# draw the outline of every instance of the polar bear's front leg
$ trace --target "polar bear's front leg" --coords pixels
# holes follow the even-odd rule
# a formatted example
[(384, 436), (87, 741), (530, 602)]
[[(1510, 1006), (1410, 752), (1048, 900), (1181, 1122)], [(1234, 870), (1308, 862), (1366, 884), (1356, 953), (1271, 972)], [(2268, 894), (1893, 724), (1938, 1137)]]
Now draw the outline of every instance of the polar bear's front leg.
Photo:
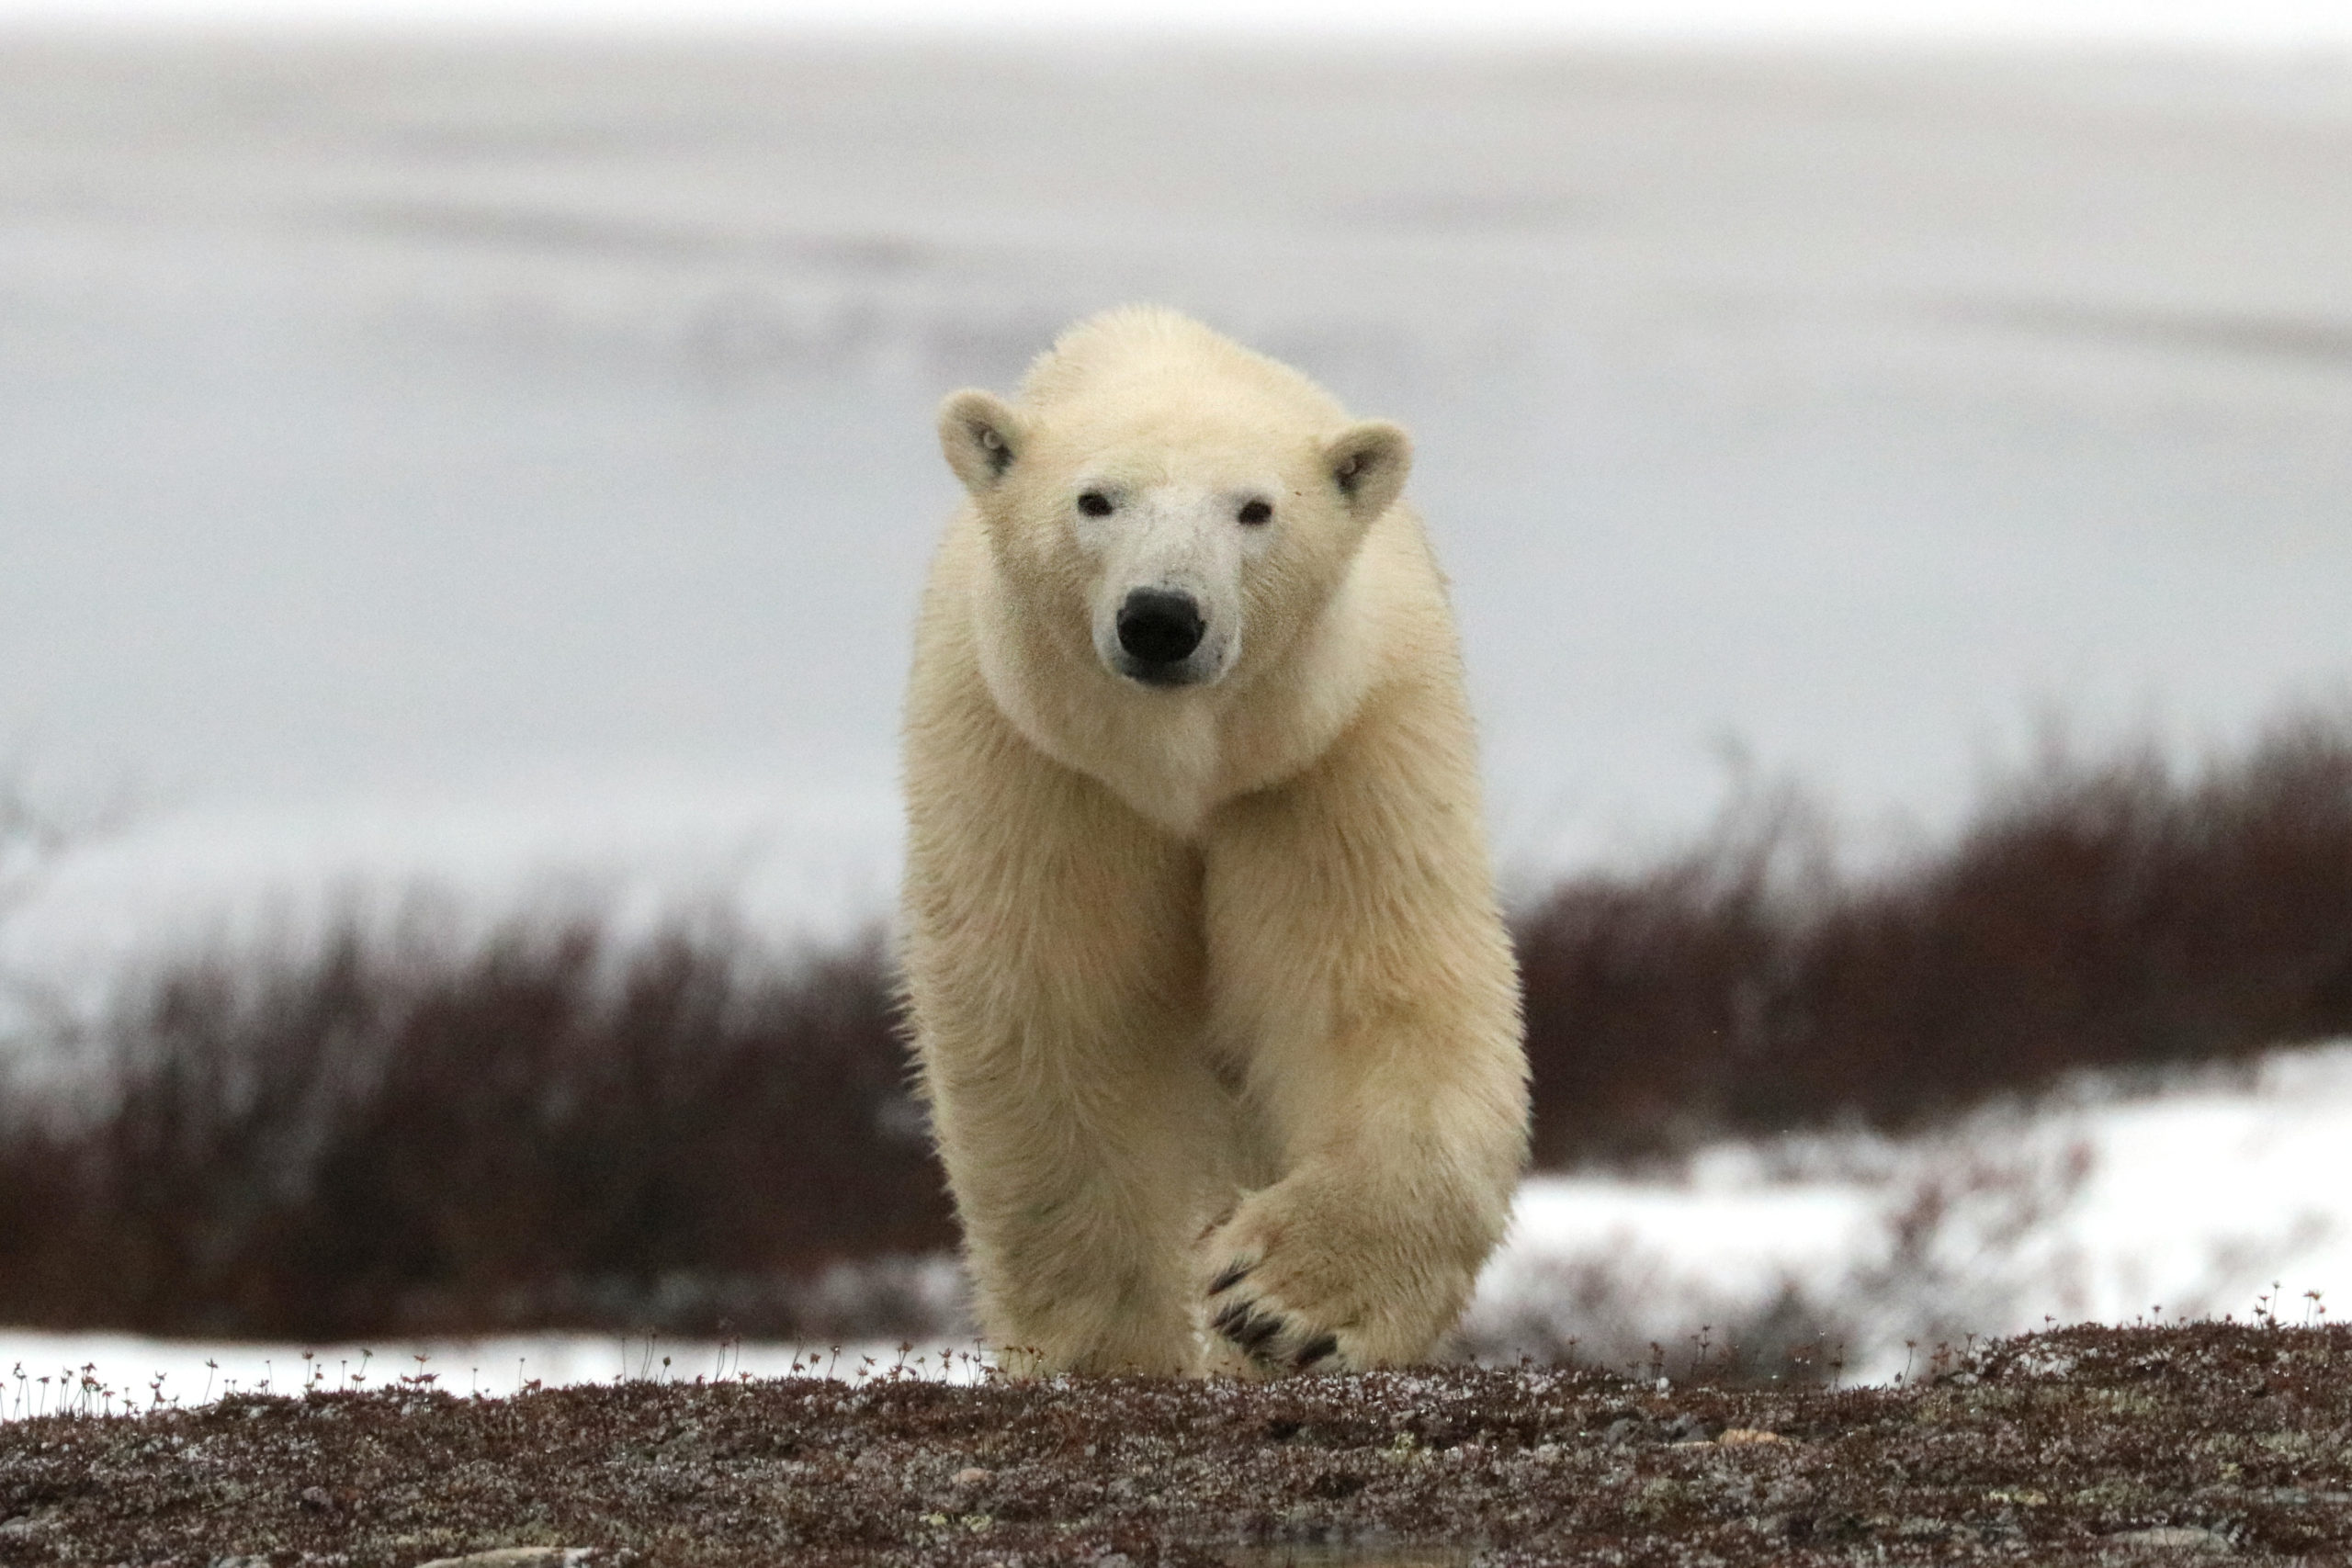
[(1206, 909), (1215, 1038), (1243, 1057), (1250, 1101), (1274, 1145), (1280, 1175), (1205, 1236), (1195, 1262), (1204, 1314), (1227, 1370), (1258, 1373), (1398, 1364), (1424, 1358), (1466, 1306), (1479, 1269), (1503, 1233), (1526, 1145), (1526, 1090), (1514, 966), (1491, 887), (1459, 694), (1442, 686), (1375, 698), (1369, 716), (1301, 779), (1233, 805), (1220, 818), (1207, 854)]
[(1231, 1105), (1201, 1050), (1204, 1010), (1198, 852), (1153, 829), (1102, 790), (1008, 739), (917, 775), (942, 786), (916, 788), (905, 908), (906, 964), (923, 1086), (962, 1226), (982, 1330), (1014, 1371), (1191, 1372), (1199, 1359), (1190, 1249), (1216, 1198)]
[(1201, 1065), (1195, 1040), (1172, 1038), (1168, 1020), (1135, 1021), (1135, 1027), (1054, 1042), (1050, 1011), (1041, 1010), (984, 1051), (933, 1050), (927, 1074), (940, 1145), (962, 1221), (980, 1323), (1006, 1369), (1019, 1374), (1067, 1371), (1184, 1373), (1198, 1370), (1189, 1249), (1208, 1204), (1223, 1130), (1216, 1123), (1221, 1092)]

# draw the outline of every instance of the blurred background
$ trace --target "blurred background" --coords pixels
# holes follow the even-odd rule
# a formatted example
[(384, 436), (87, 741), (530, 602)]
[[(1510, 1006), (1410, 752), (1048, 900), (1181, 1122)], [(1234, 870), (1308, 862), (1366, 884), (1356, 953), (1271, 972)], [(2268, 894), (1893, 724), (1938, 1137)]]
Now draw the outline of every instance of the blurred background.
[[(920, 573), (955, 491), (930, 430), (944, 390), (1007, 386), (1070, 318), (1132, 299), (1182, 307), (1416, 431), (1415, 494), (1453, 578), (1529, 1000), (1540, 1168), (1468, 1329), (1472, 1349), (1638, 1359), (1696, 1336), (1759, 1373), (1895, 1374), (1905, 1341), (2009, 1331), (2059, 1317), (2325, 1307), (2351, 1280), (2352, 988), (2352, 23), (2334, 6), (1849, 4), (1329, 5), (629, 5), (0, 0), (0, 1354), (81, 1363), (105, 1330), (128, 1381), (247, 1346), (571, 1331), (798, 1342), (960, 1333), (952, 1230), (891, 1028), (887, 921), (899, 864), (894, 728)], [(542, 1337), (541, 1367), (605, 1365)]]

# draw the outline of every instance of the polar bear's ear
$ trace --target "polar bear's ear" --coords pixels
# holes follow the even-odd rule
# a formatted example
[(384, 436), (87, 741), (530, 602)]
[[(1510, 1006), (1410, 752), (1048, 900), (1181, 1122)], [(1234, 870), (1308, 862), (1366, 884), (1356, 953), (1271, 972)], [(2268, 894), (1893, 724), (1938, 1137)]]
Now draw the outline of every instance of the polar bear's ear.
[(1410, 439), (1400, 426), (1386, 421), (1367, 421), (1346, 427), (1322, 443), (1322, 453), (1328, 470), (1353, 514), (1366, 523), (1385, 513), (1399, 496), (1411, 465)]
[(946, 461), (971, 493), (978, 495), (994, 488), (1013, 461), (1027, 434), (1018, 414), (1000, 399), (984, 390), (966, 389), (951, 394), (942, 404), (938, 418), (938, 432)]

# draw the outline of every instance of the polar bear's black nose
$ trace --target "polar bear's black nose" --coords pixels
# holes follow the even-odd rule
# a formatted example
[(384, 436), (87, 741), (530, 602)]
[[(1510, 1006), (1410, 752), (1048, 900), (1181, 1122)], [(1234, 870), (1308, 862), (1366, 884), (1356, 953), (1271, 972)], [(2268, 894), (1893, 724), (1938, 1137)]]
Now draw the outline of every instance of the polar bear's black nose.
[(1174, 664), (1187, 657), (1201, 644), (1205, 625), (1191, 594), (1155, 587), (1133, 590), (1123, 603), (1116, 618), (1116, 630), (1121, 649), (1146, 666)]

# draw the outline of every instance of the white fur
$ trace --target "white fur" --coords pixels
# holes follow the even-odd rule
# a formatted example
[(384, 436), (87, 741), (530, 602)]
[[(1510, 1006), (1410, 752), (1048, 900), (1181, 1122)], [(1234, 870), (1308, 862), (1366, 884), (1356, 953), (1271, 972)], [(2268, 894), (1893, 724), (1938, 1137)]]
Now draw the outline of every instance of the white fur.
[[(970, 495), (947, 532), (926, 593), (908, 708), (909, 860), (904, 949), (918, 1054), (988, 1332), (1020, 1365), (1042, 1370), (1267, 1371), (1374, 1366), (1420, 1358), (1453, 1322), (1503, 1226), (1524, 1146), (1525, 1090), (1514, 978), (1480, 829), (1474, 748), (1450, 612), (1418, 520), (1397, 500), (1410, 449), (1395, 425), (1354, 421), (1308, 379), (1167, 310), (1127, 309), (1075, 326), (1030, 371), (1016, 404), (966, 391), (942, 406), (942, 446)], [(1147, 685), (1122, 664), (1115, 616), (1135, 588), (1181, 589), (1197, 600), (1205, 631), (1176, 685)], [(1272, 506), (1263, 524), (1238, 521), (1251, 500)], [(1090, 491), (1113, 502), (1105, 517), (1079, 505)]]

